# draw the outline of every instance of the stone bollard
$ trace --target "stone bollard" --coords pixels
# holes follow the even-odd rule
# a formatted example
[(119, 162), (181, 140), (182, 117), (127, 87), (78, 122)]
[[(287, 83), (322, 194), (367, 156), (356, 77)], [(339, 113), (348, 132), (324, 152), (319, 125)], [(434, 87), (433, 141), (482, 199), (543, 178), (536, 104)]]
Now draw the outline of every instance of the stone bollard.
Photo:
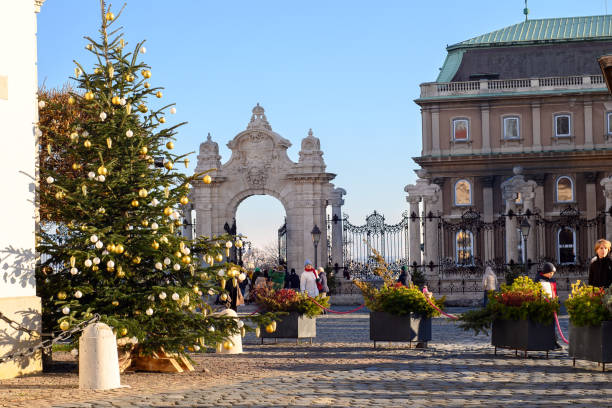
[(79, 389), (85, 389), (104, 390), (117, 388), (121, 387), (120, 378), (116, 338), (109, 326), (103, 323), (97, 323), (88, 325), (84, 330), (79, 341)]
[[(217, 350), (218, 353), (225, 354), (239, 354), (243, 352), (242, 345), (242, 339), (240, 333), (239, 333), (228, 338)], [(220, 317), (233, 317), (237, 318), (237, 314), (234, 310), (230, 309), (226, 309), (216, 315)], [(240, 325), (242, 322), (237, 319)]]

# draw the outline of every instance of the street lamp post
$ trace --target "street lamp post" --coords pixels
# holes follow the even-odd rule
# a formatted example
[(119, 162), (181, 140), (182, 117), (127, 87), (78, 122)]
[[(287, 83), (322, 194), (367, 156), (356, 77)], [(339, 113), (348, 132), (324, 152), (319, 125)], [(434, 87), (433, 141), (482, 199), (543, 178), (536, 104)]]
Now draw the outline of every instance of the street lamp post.
[(527, 249), (526, 245), (527, 241), (527, 238), (529, 234), (530, 230), (530, 225), (526, 217), (523, 217), (522, 222), (521, 220), (520, 227), (521, 235), (523, 239), (522, 245), (523, 253), (523, 259), (525, 271), (525, 276), (529, 275), (528, 274), (528, 270)]
[(320, 240), (321, 232), (318, 226), (315, 224), (311, 232), (312, 239), (314, 247), (314, 265), (316, 269), (318, 267), (317, 260), (317, 248)]

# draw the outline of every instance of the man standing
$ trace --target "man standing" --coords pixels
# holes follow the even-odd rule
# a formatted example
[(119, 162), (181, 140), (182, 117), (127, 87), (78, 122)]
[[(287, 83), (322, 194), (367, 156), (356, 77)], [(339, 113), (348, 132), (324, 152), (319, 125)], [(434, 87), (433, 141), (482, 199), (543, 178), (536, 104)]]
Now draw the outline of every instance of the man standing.
[(482, 282), (484, 292), (483, 303), (483, 307), (486, 307), (488, 300), (488, 296), (489, 292), (494, 291), (497, 289), (498, 282), (497, 277), (490, 266), (486, 266)]

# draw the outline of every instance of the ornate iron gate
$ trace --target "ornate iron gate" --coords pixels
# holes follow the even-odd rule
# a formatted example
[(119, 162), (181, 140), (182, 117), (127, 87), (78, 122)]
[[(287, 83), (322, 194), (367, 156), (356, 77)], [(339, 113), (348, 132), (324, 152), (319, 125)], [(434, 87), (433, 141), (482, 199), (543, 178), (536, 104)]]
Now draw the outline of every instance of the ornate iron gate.
[(359, 226), (350, 223), (346, 214), (343, 223), (343, 252), (345, 268), (351, 277), (363, 279), (378, 279), (371, 271), (377, 262), (372, 258), (371, 249), (375, 249), (385, 260), (391, 270), (399, 271), (402, 265), (408, 265), (409, 237), (409, 227), (410, 217), (405, 211), (400, 222), (392, 225), (386, 224), (384, 216), (375, 211), (366, 218), (366, 224)]

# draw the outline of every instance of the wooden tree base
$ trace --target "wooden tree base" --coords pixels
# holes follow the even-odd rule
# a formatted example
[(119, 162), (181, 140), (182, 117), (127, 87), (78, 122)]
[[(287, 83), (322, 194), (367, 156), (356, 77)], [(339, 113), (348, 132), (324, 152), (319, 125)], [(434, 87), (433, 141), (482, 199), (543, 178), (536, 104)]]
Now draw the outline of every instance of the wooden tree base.
[(120, 366), (125, 368), (120, 372), (127, 371), (143, 371), (169, 373), (178, 373), (186, 371), (195, 371), (188, 359), (181, 355), (175, 354), (168, 354), (162, 349), (161, 349), (151, 355), (143, 355), (132, 352), (130, 356), (126, 359), (120, 358)]

